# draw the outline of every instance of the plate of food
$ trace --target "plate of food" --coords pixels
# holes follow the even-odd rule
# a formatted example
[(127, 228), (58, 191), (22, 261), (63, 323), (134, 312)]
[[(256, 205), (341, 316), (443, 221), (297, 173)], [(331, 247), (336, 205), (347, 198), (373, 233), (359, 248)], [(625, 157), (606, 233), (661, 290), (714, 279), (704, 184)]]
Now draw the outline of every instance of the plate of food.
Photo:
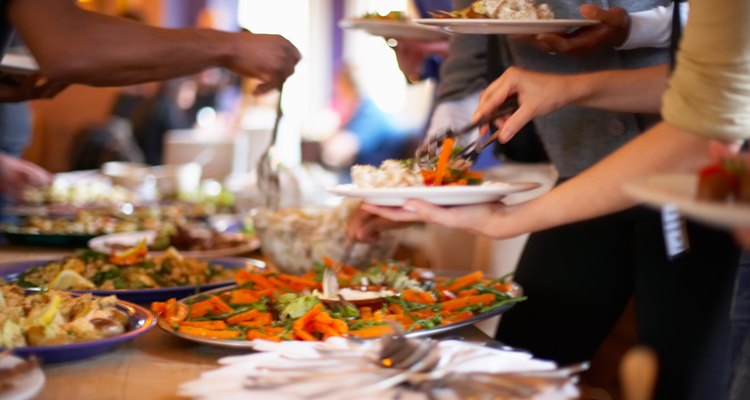
[(177, 296), (185, 296), (198, 292), (232, 284), (236, 273), (240, 270), (248, 268), (265, 268), (265, 263), (259, 260), (235, 257), (221, 257), (209, 259), (201, 259), (184, 256), (174, 249), (169, 249), (161, 256), (150, 256), (144, 244), (132, 248), (110, 254), (104, 254), (88, 250), (79, 251), (75, 255), (55, 260), (39, 260), (10, 263), (0, 265), (0, 276), (10, 282), (28, 289), (40, 289), (47, 288), (99, 295), (116, 295), (121, 299), (139, 303), (158, 301)]
[(446, 31), (439, 28), (415, 23), (409, 18), (398, 12), (391, 12), (385, 15), (381, 15), (376, 13), (370, 13), (358, 18), (352, 18), (339, 21), (339, 27), (343, 29), (357, 29), (362, 30), (372, 35), (387, 38), (400, 38), (429, 41), (434, 41), (446, 39), (450, 34)]
[(712, 225), (725, 228), (750, 228), (750, 179), (737, 175), (725, 173), (719, 168), (706, 168), (699, 175), (689, 174), (671, 174), (655, 175), (629, 183), (624, 186), (625, 192), (635, 199), (653, 207), (673, 206), (686, 217)]
[(444, 166), (438, 165), (426, 168), (411, 160), (386, 160), (378, 168), (365, 165), (356, 165), (352, 167), (352, 184), (340, 185), (327, 189), (331, 192), (342, 196), (362, 198), (367, 203), (385, 206), (401, 206), (409, 199), (418, 199), (444, 206), (478, 204), (498, 201), (509, 194), (532, 190), (542, 186), (537, 182), (511, 182), (485, 181), (481, 172), (470, 171), (471, 164), (459, 158), (452, 158), (446, 162)]
[(10, 350), (17, 355), (24, 357), (35, 356), (45, 364), (83, 359), (105, 352), (119, 343), (132, 339), (144, 333), (153, 327), (155, 320), (153, 314), (147, 309), (119, 299), (115, 296), (98, 297), (90, 294), (75, 294), (57, 290), (37, 291), (29, 291), (13, 284), (0, 287), (3, 303), (4, 333), (0, 340), (0, 347)]
[(45, 377), (43, 372), (35, 358), (25, 359), (10, 354), (10, 350), (6, 350), (0, 353), (0, 400), (23, 400), (32, 399), (40, 392), (44, 385), (45, 381)]
[(433, 14), (434, 18), (415, 19), (414, 23), (435, 27), (439, 27), (453, 33), (470, 34), (533, 34), (566, 32), (578, 28), (599, 24), (600, 21), (580, 19), (556, 19), (554, 13), (547, 4), (537, 4), (532, 0), (478, 0), (465, 9), (453, 11), (441, 11)]
[(88, 248), (101, 253), (108, 254), (135, 246), (144, 240), (152, 256), (161, 256), (170, 247), (177, 249), (185, 257), (201, 257), (205, 258), (216, 257), (233, 256), (247, 253), (260, 248), (260, 242), (256, 237), (242, 233), (219, 232), (209, 228), (189, 228), (178, 225), (155, 231), (126, 232), (99, 236), (88, 241)]
[[(307, 274), (298, 276), (259, 270), (247, 270), (237, 275), (237, 285), (208, 292), (180, 300), (172, 299), (152, 305), (152, 310), (159, 314), (158, 326), (173, 335), (196, 342), (225, 347), (253, 348), (255, 339), (276, 341), (323, 340), (335, 336), (350, 336), (365, 339), (378, 337), (392, 332), (391, 323), (401, 324), (409, 336), (415, 337), (435, 335), (451, 331), (503, 313), (516, 303), (524, 300), (520, 287), (504, 278), (488, 279), (479, 271), (453, 278), (436, 277), (428, 271), (414, 269), (402, 262), (386, 261), (375, 263), (364, 272), (348, 266), (340, 266), (337, 276), (341, 287), (337, 299), (326, 299), (321, 293), (321, 280), (325, 265), (318, 264)], [(334, 264), (327, 260), (329, 266)]]

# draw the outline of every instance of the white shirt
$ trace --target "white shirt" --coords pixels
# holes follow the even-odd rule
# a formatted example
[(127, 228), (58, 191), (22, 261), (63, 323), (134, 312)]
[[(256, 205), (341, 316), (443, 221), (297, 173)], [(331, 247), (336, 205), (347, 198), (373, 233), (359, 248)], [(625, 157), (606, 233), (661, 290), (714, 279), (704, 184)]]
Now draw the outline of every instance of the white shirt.
[[(630, 30), (628, 36), (621, 46), (616, 48), (619, 50), (629, 50), (639, 48), (649, 47), (664, 48), (669, 46), (671, 35), (673, 3), (668, 6), (661, 6), (648, 10), (629, 14), (630, 18)], [(682, 26), (685, 26), (689, 9), (687, 1), (680, 4), (680, 13)]]

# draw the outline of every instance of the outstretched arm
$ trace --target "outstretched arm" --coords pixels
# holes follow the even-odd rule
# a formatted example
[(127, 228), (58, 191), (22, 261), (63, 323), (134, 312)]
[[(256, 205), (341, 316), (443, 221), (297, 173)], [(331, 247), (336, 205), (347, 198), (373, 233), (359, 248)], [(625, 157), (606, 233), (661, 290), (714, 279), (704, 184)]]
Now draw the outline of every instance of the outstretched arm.
[(37, 60), (43, 75), (56, 82), (77, 83), (99, 86), (120, 86), (187, 75), (212, 67), (225, 67), (237, 73), (261, 80), (260, 92), (280, 86), (293, 71), (300, 56), (296, 48), (281, 36), (223, 32), (209, 29), (164, 29), (81, 9), (71, 0), (11, 0), (8, 5), (9, 18)]
[(472, 120), (475, 121), (488, 114), (501, 105), (507, 97), (518, 93), (520, 108), (506, 119), (495, 122), (501, 129), (501, 140), (505, 142), (509, 140), (526, 124), (536, 117), (544, 115), (568, 105), (575, 105), (624, 112), (647, 113), (659, 113), (662, 93), (667, 89), (668, 69), (665, 64), (636, 70), (616, 70), (574, 75), (554, 75), (528, 71), (513, 67), (509, 69), (482, 92), (479, 104)]

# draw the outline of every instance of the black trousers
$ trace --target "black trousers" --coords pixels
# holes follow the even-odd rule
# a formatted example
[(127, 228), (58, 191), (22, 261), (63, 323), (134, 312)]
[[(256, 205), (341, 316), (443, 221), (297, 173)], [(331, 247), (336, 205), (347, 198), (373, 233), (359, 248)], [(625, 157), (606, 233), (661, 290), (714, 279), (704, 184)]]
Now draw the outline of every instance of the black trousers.
[(659, 213), (641, 208), (636, 208), (589, 221), (564, 226), (532, 234), (522, 255), (515, 277), (529, 298), (504, 315), (498, 330), (497, 339), (513, 346), (529, 349), (537, 356), (566, 364), (590, 359), (612, 328), (630, 297), (635, 296), (639, 341), (655, 349), (660, 363), (655, 399), (724, 399), (727, 393), (729, 372), (729, 311), (735, 274), (739, 261), (739, 250), (728, 233), (692, 223), (687, 226), (690, 251), (671, 260), (666, 255)]

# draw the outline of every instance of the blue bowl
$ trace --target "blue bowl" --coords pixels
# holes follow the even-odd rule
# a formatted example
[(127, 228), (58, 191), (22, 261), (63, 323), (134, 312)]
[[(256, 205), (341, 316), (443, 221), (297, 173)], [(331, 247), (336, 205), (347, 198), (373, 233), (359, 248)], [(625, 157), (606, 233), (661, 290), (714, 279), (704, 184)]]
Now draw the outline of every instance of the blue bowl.
[[(91, 290), (72, 290), (68, 292), (79, 293), (89, 293), (100, 296), (116, 295), (120, 299), (140, 304), (148, 304), (155, 301), (165, 301), (171, 298), (183, 298), (200, 292), (234, 284), (234, 280), (219, 282), (202, 285), (192, 285), (171, 287), (140, 289)], [(0, 264), (0, 276), (12, 283), (25, 271), (32, 268), (43, 266), (50, 262), (59, 260), (35, 260), (11, 263)], [(236, 257), (222, 257), (208, 260), (209, 262), (220, 265), (228, 269), (265, 268), (265, 263), (260, 260)]]
[(128, 317), (128, 324), (127, 331), (120, 335), (104, 339), (86, 342), (52, 346), (31, 346), (14, 348), (13, 353), (22, 357), (36, 356), (44, 364), (67, 362), (88, 358), (105, 352), (122, 342), (130, 340), (145, 333), (155, 325), (156, 320), (154, 315), (148, 310), (140, 306), (124, 301), (118, 301), (117, 308)]

